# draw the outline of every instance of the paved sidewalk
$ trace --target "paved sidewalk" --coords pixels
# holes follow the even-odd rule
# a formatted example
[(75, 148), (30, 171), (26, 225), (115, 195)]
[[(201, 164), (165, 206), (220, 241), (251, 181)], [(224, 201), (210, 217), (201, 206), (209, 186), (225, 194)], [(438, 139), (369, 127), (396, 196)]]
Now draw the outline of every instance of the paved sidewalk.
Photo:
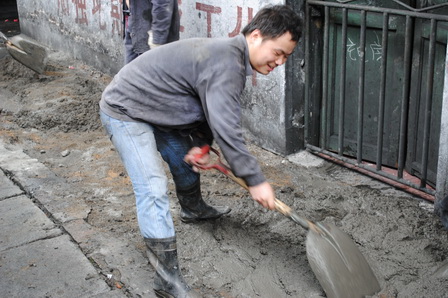
[[(154, 297), (151, 287), (152, 274), (145, 258), (141, 253), (129, 247), (129, 244), (97, 230), (85, 221), (89, 211), (88, 207), (77, 201), (75, 197), (60, 197), (60, 190), (67, 186), (64, 181), (56, 176), (37, 160), (29, 157), (20, 148), (4, 143), (0, 138), (0, 279), (1, 297)], [(113, 268), (121, 268), (121, 272)], [(114, 257), (121, 254), (121, 258)]]

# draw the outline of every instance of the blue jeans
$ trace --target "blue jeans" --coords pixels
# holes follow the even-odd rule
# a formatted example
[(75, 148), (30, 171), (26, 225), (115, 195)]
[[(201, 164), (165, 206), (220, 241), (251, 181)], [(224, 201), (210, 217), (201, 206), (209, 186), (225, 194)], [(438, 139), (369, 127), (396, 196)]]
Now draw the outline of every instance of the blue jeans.
[(170, 212), (167, 190), (168, 180), (159, 153), (168, 164), (177, 189), (187, 189), (199, 181), (199, 174), (192, 171), (191, 166), (182, 160), (191, 147), (189, 136), (183, 136), (176, 131), (165, 132), (147, 123), (141, 122), (132, 122), (118, 120), (100, 112), (100, 117), (104, 128), (120, 156), (132, 183), (136, 201), (138, 224), (143, 238), (166, 238), (175, 236), (174, 226)]

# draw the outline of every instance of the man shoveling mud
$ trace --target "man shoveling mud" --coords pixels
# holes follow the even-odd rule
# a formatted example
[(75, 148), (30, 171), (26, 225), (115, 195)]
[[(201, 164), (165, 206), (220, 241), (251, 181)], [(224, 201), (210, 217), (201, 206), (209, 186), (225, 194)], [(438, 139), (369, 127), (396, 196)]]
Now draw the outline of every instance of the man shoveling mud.
[[(156, 271), (154, 290), (160, 297), (192, 297), (199, 296), (184, 281), (178, 266), (175, 230), (170, 212), (167, 191), (167, 178), (158, 153), (168, 164), (172, 174), (181, 208), (181, 221), (188, 222), (217, 218), (231, 211), (228, 207), (207, 205), (202, 198), (199, 174), (188, 164), (203, 146), (216, 141), (235, 174), (247, 183), (252, 198), (266, 208), (274, 209), (274, 191), (263, 175), (257, 161), (247, 150), (242, 134), (239, 102), (246, 80), (253, 70), (266, 75), (285, 62), (292, 53), (301, 35), (301, 22), (299, 16), (287, 5), (264, 7), (243, 30), (242, 34), (233, 38), (211, 39), (200, 38), (177, 41), (146, 52), (123, 68), (104, 91), (100, 104), (101, 121), (121, 158), (131, 180), (135, 194), (139, 227), (147, 245), (149, 259)], [(207, 163), (209, 155), (205, 155), (198, 163)]]

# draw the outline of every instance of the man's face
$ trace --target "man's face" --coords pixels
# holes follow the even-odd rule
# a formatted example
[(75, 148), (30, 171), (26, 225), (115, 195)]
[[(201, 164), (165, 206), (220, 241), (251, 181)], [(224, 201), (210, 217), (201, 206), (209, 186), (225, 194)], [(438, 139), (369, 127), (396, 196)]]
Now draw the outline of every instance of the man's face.
[(285, 63), (287, 59), (292, 53), (297, 43), (297, 42), (291, 40), (291, 34), (287, 32), (275, 39), (265, 40), (263, 42), (263, 37), (258, 29), (252, 32), (247, 38), (251, 66), (256, 71), (262, 74), (266, 75), (273, 71), (276, 67)]

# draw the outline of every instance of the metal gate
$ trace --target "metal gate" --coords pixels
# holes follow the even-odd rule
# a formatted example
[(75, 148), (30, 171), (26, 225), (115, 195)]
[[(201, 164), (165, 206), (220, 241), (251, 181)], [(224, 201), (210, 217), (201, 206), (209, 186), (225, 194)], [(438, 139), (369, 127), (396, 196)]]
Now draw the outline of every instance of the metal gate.
[(448, 4), (446, 0), (421, 1), (375, 0), (357, 1), (353, 0), (323, 1), (308, 0), (306, 7), (306, 54), (305, 121), (305, 142), (308, 150), (391, 183), (399, 185), (416, 192), (426, 199), (434, 200), (436, 182), (446, 49), (448, 32)]

